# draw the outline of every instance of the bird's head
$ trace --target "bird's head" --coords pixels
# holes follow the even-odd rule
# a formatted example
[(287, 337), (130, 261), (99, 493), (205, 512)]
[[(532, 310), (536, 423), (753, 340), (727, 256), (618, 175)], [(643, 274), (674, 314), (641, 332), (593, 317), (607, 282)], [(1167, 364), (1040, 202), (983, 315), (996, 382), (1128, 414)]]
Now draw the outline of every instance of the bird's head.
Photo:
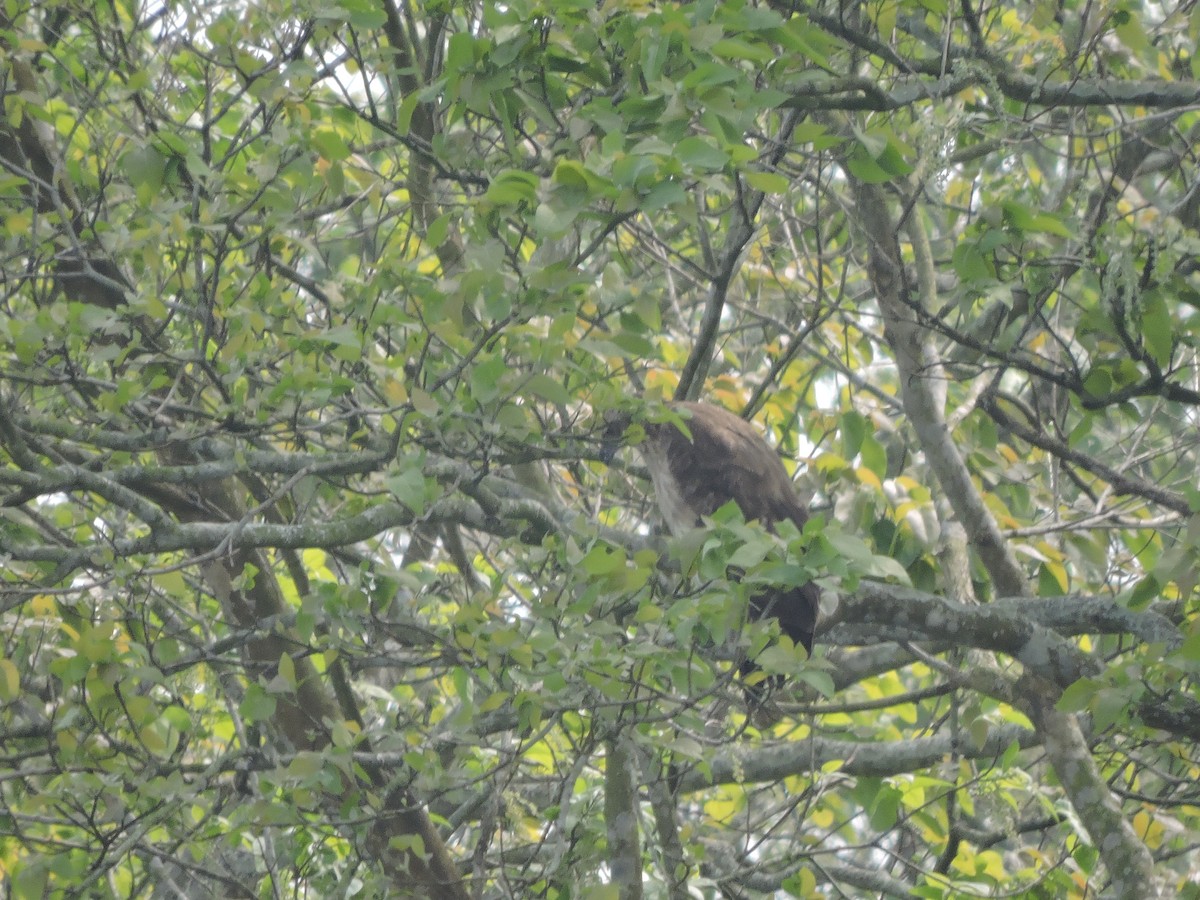
[(606, 410), (600, 415), (601, 445), (599, 457), (606, 464), (610, 463), (618, 450), (624, 445), (641, 445), (649, 437), (653, 437), (664, 424), (682, 422), (683, 418), (673, 402), (654, 399), (638, 399), (630, 403), (626, 403)]
[(625, 441), (625, 434), (634, 420), (633, 409), (626, 407), (606, 409), (601, 417), (601, 441), (599, 457), (605, 464), (609, 464)]

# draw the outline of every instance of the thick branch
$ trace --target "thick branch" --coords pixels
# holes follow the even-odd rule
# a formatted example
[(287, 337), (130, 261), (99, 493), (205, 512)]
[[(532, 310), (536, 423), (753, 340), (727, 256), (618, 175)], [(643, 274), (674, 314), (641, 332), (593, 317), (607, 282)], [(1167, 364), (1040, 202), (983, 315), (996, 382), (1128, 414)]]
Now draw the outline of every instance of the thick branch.
[(409, 526), (418, 521), (442, 524), (459, 524), (499, 536), (512, 537), (528, 532), (530, 527), (546, 532), (557, 529), (558, 524), (542, 505), (526, 501), (500, 501), (494, 515), (487, 514), (476, 504), (462, 498), (449, 498), (438, 503), (419, 517), (408, 507), (396, 502), (381, 503), (360, 514), (339, 520), (301, 524), (208, 521), (185, 523), (157, 529), (147, 536), (114, 541), (109, 547), (66, 548), (47, 545), (4, 545), (3, 550), (15, 560), (58, 563), (61, 570), (71, 570), (102, 561), (113, 553), (124, 557), (185, 551), (198, 554), (209, 552), (271, 547), (279, 549), (334, 548), (369, 539), (389, 529)]
[(1123, 900), (1151, 900), (1159, 895), (1152, 857), (1124, 817), (1119, 805), (1098, 769), (1074, 717), (1055, 709), (1056, 689), (1026, 676), (1022, 705), (1034, 723), (1052, 765), (1080, 820), (1087, 829), (1093, 843), (1098, 849), (1111, 881), (1112, 895)]
[(936, 361), (932, 355), (928, 332), (914, 319), (907, 298), (909, 290), (904, 281), (902, 256), (896, 238), (897, 226), (880, 188), (852, 178), (860, 227), (869, 235), (868, 271), (885, 321), (885, 335), (895, 354), (906, 412), (941, 487), (993, 580), (998, 594), (1017, 595), (1024, 593), (1027, 579), (973, 482), (969, 470), (947, 427), (944, 408), (934, 384)]
[(858, 623), (877, 626), (895, 640), (923, 641), (927, 640), (1002, 652), (1018, 660), (1029, 669), (1063, 687), (1085, 676), (1094, 676), (1100, 672), (1100, 664), (1086, 655), (1071, 641), (1021, 615), (999, 610), (990, 605), (963, 605), (936, 596), (905, 591), (898, 595), (890, 589), (885, 592), (864, 591), (846, 601), (845, 616)]
[(851, 76), (809, 80), (793, 88), (791, 97), (781, 105), (794, 110), (889, 111), (953, 96), (970, 87), (998, 85), (1005, 97), (1039, 107), (1143, 106), (1161, 109), (1173, 109), (1196, 105), (1195, 83), (1153, 81), (1141, 82), (1112, 79), (1078, 80), (1058, 83), (1042, 82), (1016, 73), (975, 69), (932, 78), (915, 75), (893, 79), (890, 89), (884, 89), (877, 79), (864, 76)]
[(605, 762), (605, 821), (608, 839), (608, 860), (612, 881), (617, 887), (619, 900), (641, 900), (643, 879), (638, 814), (638, 800), (633, 773), (635, 764), (629, 735), (621, 732), (608, 741)]
[(858, 777), (885, 777), (913, 771), (939, 764), (950, 752), (957, 752), (960, 757), (990, 759), (1000, 755), (1015, 741), (1023, 748), (1037, 745), (1035, 732), (1013, 725), (1007, 725), (990, 730), (982, 746), (957, 742), (955, 736), (949, 734), (883, 743), (844, 741), (814, 737), (803, 741), (784, 743), (747, 751), (740, 747), (712, 757), (705, 765), (686, 772), (680, 779), (680, 790), (685, 792), (700, 790), (717, 784), (774, 782), (789, 776), (809, 774), (834, 761), (840, 761), (839, 773)]
[[(1063, 688), (1079, 677), (1100, 675), (1099, 663), (1067, 639), (1078, 635), (1128, 634), (1147, 645), (1160, 645), (1170, 652), (1178, 649), (1184, 640), (1180, 631), (1168, 618), (1153, 612), (1128, 610), (1109, 598), (1087, 595), (1072, 595), (1048, 598), (1003, 598), (984, 606), (966, 604), (892, 585), (867, 582), (857, 593), (843, 598), (837, 613), (840, 622), (822, 637), (831, 643), (875, 643), (883, 636), (890, 640), (906, 640), (942, 646), (969, 647), (1003, 653), (1022, 662), (1028, 670)], [(1200, 705), (1178, 691), (1163, 696), (1147, 695), (1133, 711), (1147, 725), (1192, 740), (1200, 740)], [(875, 647), (865, 653), (880, 657), (879, 671), (907, 663), (907, 657), (898, 650)], [(859, 670), (851, 656), (848, 665), (839, 665), (839, 673)]]

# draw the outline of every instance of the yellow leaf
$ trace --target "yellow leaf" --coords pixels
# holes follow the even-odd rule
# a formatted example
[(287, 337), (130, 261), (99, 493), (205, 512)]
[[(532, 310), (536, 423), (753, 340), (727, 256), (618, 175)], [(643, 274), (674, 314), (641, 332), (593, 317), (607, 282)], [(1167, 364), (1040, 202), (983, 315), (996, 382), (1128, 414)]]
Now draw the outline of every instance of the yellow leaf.
[(313, 578), (325, 581), (335, 581), (336, 577), (327, 565), (327, 554), (319, 548), (307, 548), (302, 553), (302, 559), (305, 567)]
[(14, 700), (18, 696), (20, 688), (19, 670), (10, 659), (0, 659), (0, 699), (6, 702)]
[(30, 602), (32, 612), (36, 617), (47, 618), (57, 617), (58, 609), (56, 602), (52, 596), (39, 594), (34, 596)]
[(810, 811), (807, 815), (805, 821), (814, 827), (821, 829), (826, 829), (832, 826), (835, 818), (832, 810), (824, 807)]
[(745, 808), (745, 793), (739, 789), (732, 787), (728, 787), (720, 791), (717, 796), (705, 802), (704, 807), (705, 815), (717, 822), (725, 822), (730, 820)]
[(873, 471), (865, 467), (856, 467), (855, 473), (860, 483), (873, 487), (877, 490), (882, 491), (882, 484), (877, 474)]
[(509, 702), (510, 694), (504, 691), (497, 691), (492, 694), (481, 703), (478, 710), (481, 714), (499, 708)]
[(1162, 843), (1165, 829), (1150, 814), (1143, 810), (1135, 814), (1132, 824), (1135, 831), (1150, 850), (1156, 850)]
[(389, 402), (395, 405), (400, 405), (406, 402), (408, 398), (408, 392), (403, 382), (397, 379), (389, 379), (384, 382), (383, 387), (385, 396)]

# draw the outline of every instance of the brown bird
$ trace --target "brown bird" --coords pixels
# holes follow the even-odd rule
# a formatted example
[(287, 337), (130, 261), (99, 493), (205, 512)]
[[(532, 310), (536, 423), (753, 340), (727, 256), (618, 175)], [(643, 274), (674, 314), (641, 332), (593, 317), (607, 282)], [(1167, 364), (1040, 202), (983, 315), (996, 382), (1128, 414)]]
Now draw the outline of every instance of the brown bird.
[[(677, 536), (703, 524), (702, 520), (733, 499), (747, 521), (757, 520), (769, 529), (785, 518), (802, 530), (809, 516), (777, 454), (752, 424), (720, 407), (708, 403), (678, 402), (669, 407), (680, 415), (689, 435), (673, 422), (644, 422), (646, 438), (637, 446), (650, 474), (658, 506), (671, 532)], [(750, 599), (750, 615), (756, 619), (769, 616), (778, 620), (781, 631), (811, 654), (818, 616), (820, 592), (815, 582), (802, 585), (763, 590)], [(628, 414), (608, 417), (601, 457), (607, 462), (614, 456), (630, 420)], [(751, 662), (742, 666), (743, 676), (755, 670)]]

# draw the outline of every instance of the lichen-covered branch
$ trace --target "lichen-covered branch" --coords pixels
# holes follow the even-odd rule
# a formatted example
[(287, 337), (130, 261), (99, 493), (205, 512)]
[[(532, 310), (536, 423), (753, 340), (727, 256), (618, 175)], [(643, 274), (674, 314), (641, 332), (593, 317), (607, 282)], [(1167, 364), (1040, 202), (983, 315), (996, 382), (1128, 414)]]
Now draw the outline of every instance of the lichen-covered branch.
[(1112, 895), (1123, 900), (1152, 900), (1160, 895), (1159, 884), (1150, 852), (1126, 820), (1106, 781), (1099, 771), (1074, 717), (1055, 708), (1056, 691), (1035, 677), (1026, 676), (1021, 694), (1024, 699), (1023, 705), (1035, 725), (1048, 757), (1080, 820), (1088, 832), (1109, 875)]
[(946, 424), (944, 404), (938, 402), (939, 365), (932, 352), (930, 336), (911, 313), (902, 255), (896, 238), (897, 224), (880, 187), (852, 179), (859, 225), (868, 236), (868, 269), (885, 323), (885, 335), (894, 351), (906, 413), (935, 476), (1001, 595), (1017, 595), (1025, 592), (1026, 577), (972, 480), (968, 467)]

